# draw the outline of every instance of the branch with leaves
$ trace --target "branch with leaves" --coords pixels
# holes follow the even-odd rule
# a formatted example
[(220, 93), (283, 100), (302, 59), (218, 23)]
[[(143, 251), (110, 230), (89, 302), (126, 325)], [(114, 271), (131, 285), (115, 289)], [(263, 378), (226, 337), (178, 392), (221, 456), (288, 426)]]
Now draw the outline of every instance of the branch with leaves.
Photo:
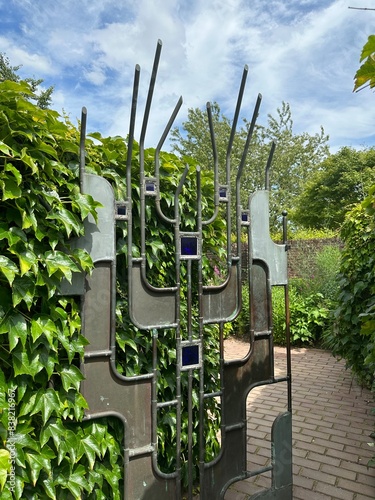
[(354, 80), (354, 86), (353, 91), (357, 92), (365, 88), (370, 87), (371, 89), (375, 87), (375, 35), (370, 35), (367, 42), (364, 46), (361, 53), (360, 62), (364, 62), (362, 64), (356, 73)]

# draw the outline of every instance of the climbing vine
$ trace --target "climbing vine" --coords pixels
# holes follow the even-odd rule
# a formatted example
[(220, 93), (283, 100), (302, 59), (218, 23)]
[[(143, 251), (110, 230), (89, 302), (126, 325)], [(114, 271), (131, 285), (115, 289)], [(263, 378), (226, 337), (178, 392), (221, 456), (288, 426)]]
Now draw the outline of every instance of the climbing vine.
[[(38, 108), (27, 100), (31, 90), (26, 82), (0, 82), (0, 195), (1, 199), (0, 232), (0, 490), (2, 499), (80, 499), (120, 499), (122, 495), (123, 461), (123, 428), (119, 420), (107, 418), (91, 422), (82, 420), (87, 403), (79, 391), (82, 375), (79, 368), (87, 341), (82, 335), (79, 298), (62, 296), (59, 291), (62, 280), (70, 281), (74, 272), (90, 272), (93, 266), (90, 256), (84, 250), (70, 248), (70, 240), (83, 234), (83, 221), (90, 214), (95, 218), (98, 205), (93, 198), (80, 192), (78, 179), (79, 139), (77, 129), (54, 111)], [(141, 332), (130, 324), (127, 309), (127, 236), (125, 222), (117, 224), (117, 370), (129, 376), (150, 371), (150, 332)], [(126, 143), (123, 138), (103, 138), (97, 133), (87, 140), (87, 170), (105, 176), (111, 182), (118, 200), (124, 197), (125, 190)], [(173, 233), (171, 228), (157, 222), (151, 203), (147, 206), (148, 236), (146, 245), (149, 280), (157, 286), (173, 284), (175, 279)], [(160, 362), (158, 392), (159, 401), (170, 399), (174, 389), (175, 344), (172, 331), (159, 331), (158, 352)], [(203, 278), (208, 285), (212, 278), (214, 263), (220, 266), (225, 252), (225, 224), (219, 216), (215, 223), (205, 228), (203, 253), (214, 256), (215, 262), (203, 256)], [(173, 196), (186, 163), (173, 155), (161, 153), (162, 206), (166, 213), (173, 214)], [(172, 412), (158, 415), (159, 465), (163, 471), (173, 470), (175, 458), (175, 419)], [(194, 230), (196, 221), (196, 166), (188, 160), (191, 167), (180, 201), (184, 230)], [(205, 391), (217, 391), (216, 364), (219, 358), (217, 326), (206, 326), (205, 331), (206, 364)], [(218, 454), (219, 405), (215, 399), (208, 399), (206, 425), (206, 461)], [(139, 197), (138, 182), (139, 150), (135, 143), (132, 167), (134, 210), (134, 256), (139, 252)], [(212, 174), (205, 171), (202, 175), (202, 206), (206, 219), (212, 215), (213, 205)], [(154, 175), (154, 149), (145, 151), (146, 175)], [(194, 380), (194, 412), (198, 412), (198, 383)], [(183, 420), (182, 453), (186, 455), (187, 438)], [(181, 280), (186, 284), (186, 268), (182, 266)], [(182, 323), (186, 325), (187, 313), (182, 309)], [(193, 317), (195, 329), (199, 318)], [(183, 377), (183, 391), (188, 381)], [(197, 298), (193, 288), (193, 299)]]
[(0, 486), (2, 499), (80, 498), (83, 492), (97, 498), (119, 498), (118, 482), (120, 478), (120, 431), (115, 422), (104, 421), (93, 423), (81, 422), (86, 403), (78, 388), (83, 377), (78, 367), (86, 341), (80, 333), (79, 305), (76, 299), (59, 296), (58, 290), (62, 279), (70, 280), (74, 271), (90, 272), (92, 265), (90, 256), (82, 250), (70, 250), (69, 238), (83, 234), (83, 220), (89, 214), (95, 216), (97, 204), (91, 197), (80, 193), (77, 176), (78, 160), (77, 137), (69, 125), (64, 123), (55, 111), (38, 109), (25, 98), (32, 92), (27, 84), (7, 81), (0, 84), (0, 193), (1, 199), (0, 238)]

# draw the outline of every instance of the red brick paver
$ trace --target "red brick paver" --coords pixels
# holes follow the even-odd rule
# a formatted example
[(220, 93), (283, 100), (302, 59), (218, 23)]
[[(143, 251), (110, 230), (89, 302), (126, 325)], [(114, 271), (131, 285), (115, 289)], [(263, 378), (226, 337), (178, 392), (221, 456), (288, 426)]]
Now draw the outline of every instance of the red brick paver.
[[(292, 349), (293, 407), (293, 498), (303, 500), (317, 500), (321, 499), (366, 500), (375, 499), (375, 468), (368, 468), (367, 463), (375, 453), (375, 449), (368, 446), (371, 441), (370, 435), (374, 430), (374, 416), (370, 413), (375, 405), (371, 392), (360, 387), (353, 379), (350, 372), (346, 370), (344, 361), (338, 361), (327, 351), (319, 349)], [(270, 463), (270, 433), (273, 420), (281, 412), (286, 411), (286, 383), (281, 383), (257, 388), (250, 392), (247, 402), (248, 414), (248, 470), (255, 470)], [(265, 488), (270, 487), (270, 473), (232, 484), (225, 496), (225, 500), (244, 500)], [(247, 353), (248, 343), (233, 339), (228, 339), (225, 346), (226, 359), (242, 358)], [(275, 370), (277, 375), (285, 375), (286, 367), (285, 349), (277, 347), (275, 351)]]

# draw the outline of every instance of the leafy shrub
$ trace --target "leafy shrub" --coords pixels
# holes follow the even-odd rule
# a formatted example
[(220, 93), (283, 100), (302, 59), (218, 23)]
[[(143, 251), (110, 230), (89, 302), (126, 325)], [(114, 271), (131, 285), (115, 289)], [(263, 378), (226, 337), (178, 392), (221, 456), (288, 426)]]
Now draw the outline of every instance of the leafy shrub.
[(350, 367), (361, 382), (370, 388), (374, 383), (375, 354), (374, 350), (375, 334), (374, 322), (375, 288), (374, 254), (375, 250), (374, 216), (374, 196), (375, 188), (373, 188), (368, 198), (349, 212), (343, 225), (341, 235), (345, 245), (342, 254), (339, 278), (339, 284), (338, 305), (335, 311), (333, 328), (325, 337), (325, 345), (332, 350), (334, 355), (345, 359), (348, 367)]
[[(320, 339), (323, 332), (328, 326), (330, 314), (329, 310), (325, 307), (322, 294), (319, 293), (311, 294), (305, 297), (299, 293), (292, 284), (289, 288), (290, 325), (291, 343), (295, 345), (304, 344), (314, 345)], [(272, 292), (273, 312), (273, 334), (275, 343), (281, 345), (285, 345), (286, 340), (285, 331), (286, 326), (285, 321), (285, 309), (284, 288), (275, 286)]]
[[(83, 219), (90, 213), (94, 216), (97, 205), (91, 197), (80, 193), (78, 178), (78, 131), (71, 125), (62, 121), (56, 112), (39, 109), (25, 99), (31, 89), (24, 83), (5, 82), (0, 84), (0, 167), (0, 182), (2, 205), (0, 224), (0, 422), (0, 487), (2, 500), (13, 498), (6, 480), (10, 465), (9, 444), (15, 443), (17, 454), (15, 466), (15, 498), (58, 498), (119, 499), (121, 495), (123, 428), (116, 419), (104, 419), (94, 422), (81, 422), (86, 403), (79, 391), (82, 375), (78, 367), (87, 341), (80, 333), (80, 303), (74, 298), (64, 298), (55, 293), (63, 277), (70, 280), (72, 273), (82, 269), (89, 272), (92, 267), (91, 257), (81, 250), (69, 250), (69, 237), (83, 234)], [(130, 324), (127, 305), (127, 269), (126, 224), (120, 222), (117, 226), (117, 370), (130, 376), (151, 371), (151, 332), (142, 332)], [(146, 206), (150, 236), (146, 242), (148, 276), (155, 287), (175, 284), (173, 232), (157, 220), (150, 204)], [(98, 134), (93, 134), (94, 141), (87, 140), (87, 170), (105, 176), (112, 184), (117, 197), (123, 195), (127, 149), (123, 138), (103, 138)], [(174, 330), (158, 331), (158, 401), (173, 400), (174, 383), (175, 347)], [(173, 217), (173, 195), (185, 164), (173, 155), (166, 153), (160, 155), (162, 205), (163, 211)], [(173, 412), (158, 415), (159, 465), (166, 473), (174, 469), (176, 438)], [(219, 358), (218, 325), (206, 325), (204, 332), (206, 357), (205, 370), (205, 392), (218, 391), (217, 363)], [(205, 423), (206, 461), (214, 458), (220, 450), (217, 435), (220, 424), (220, 407), (215, 398), (207, 398)], [(193, 230), (196, 212), (196, 172), (193, 164), (180, 199), (184, 230)], [(204, 229), (204, 254), (213, 253), (222, 261), (226, 246), (224, 218), (218, 217), (214, 223)], [(134, 205), (134, 255), (139, 253), (139, 225), (136, 220), (139, 209), (139, 151), (135, 143), (132, 170)], [(207, 218), (212, 215), (213, 185), (211, 172), (202, 172), (201, 178), (203, 210)], [(11, 394), (17, 408), (17, 424), (14, 436), (9, 436), (9, 418), (7, 394)], [(187, 425), (186, 407), (183, 407), (182, 438), (183, 469), (186, 469)], [(193, 422), (197, 422), (199, 384), (196, 377), (193, 381)], [(153, 173), (154, 149), (145, 151), (145, 174)], [(203, 259), (203, 277), (206, 283), (214, 273), (209, 260)], [(182, 400), (187, 402), (187, 373), (182, 375)], [(187, 309), (182, 310), (182, 328), (186, 331)], [(186, 269), (183, 262), (181, 281), (186, 288)], [(193, 329), (198, 332), (199, 318), (193, 316)], [(196, 301), (197, 288), (193, 287), (192, 294)], [(187, 304), (184, 295), (180, 303)], [(196, 441), (193, 452), (197, 456)]]
[[(78, 389), (83, 377), (78, 367), (87, 341), (80, 333), (80, 304), (73, 298), (63, 298), (56, 293), (62, 279), (70, 280), (73, 273), (81, 269), (89, 272), (92, 267), (91, 257), (81, 250), (69, 250), (69, 238), (83, 233), (83, 219), (89, 214), (95, 215), (96, 204), (92, 198), (80, 193), (77, 175), (78, 159), (77, 133), (61, 120), (56, 112), (40, 109), (25, 99), (32, 94), (27, 83), (0, 82), (0, 187), (1, 199), (0, 232), (0, 411), (0, 486), (2, 499), (60, 498), (69, 499), (86, 494), (87, 498), (119, 498), (118, 485), (121, 475), (121, 449), (122, 433), (115, 421), (81, 422), (87, 404)], [(12, 482), (6, 479), (11, 471)]]
[[(117, 355), (118, 370), (126, 376), (152, 372), (152, 335), (133, 326), (129, 318), (127, 295), (128, 282), (127, 263), (127, 224), (119, 222), (117, 226), (117, 316), (116, 335), (118, 348)], [(156, 212), (155, 205), (152, 201), (146, 205), (146, 244), (147, 276), (151, 284), (159, 287), (174, 286), (176, 277), (174, 238), (173, 226), (161, 221)], [(87, 145), (87, 168), (107, 178), (112, 184), (119, 198), (125, 191), (127, 147), (122, 138), (103, 138), (97, 133), (92, 136), (96, 142)], [(221, 263), (226, 261), (226, 237), (225, 218), (218, 216), (213, 223), (203, 227), (202, 271), (204, 284), (218, 284), (226, 279)], [(154, 333), (157, 337), (158, 378), (157, 397), (159, 403), (176, 399), (176, 330), (161, 329)], [(176, 409), (169, 406), (158, 411), (158, 465), (163, 473), (172, 473), (176, 467)], [(174, 218), (174, 193), (179, 182), (187, 160), (182, 161), (174, 155), (160, 152), (160, 190), (162, 211), (170, 218)], [(219, 325), (204, 325), (205, 371), (204, 375), (205, 393), (211, 393), (219, 390), (218, 370), (219, 362)], [(188, 231), (196, 230), (196, 168), (194, 162), (189, 160), (191, 166), (179, 198), (179, 209), (183, 230)], [(205, 429), (206, 461), (212, 460), (219, 452), (218, 432), (220, 428), (220, 403), (214, 398), (206, 398), (205, 403)], [(140, 256), (140, 241), (139, 146), (134, 142), (132, 168), (133, 239), (133, 256)], [(181, 373), (182, 394), (182, 418), (181, 451), (183, 484), (187, 486), (188, 426), (188, 373)], [(212, 216), (214, 206), (213, 173), (204, 169), (201, 173), (202, 209), (205, 219)], [(187, 261), (181, 261), (181, 331), (184, 335), (188, 330), (187, 291)], [(199, 424), (199, 384), (198, 371), (193, 371), (193, 390), (192, 404), (194, 426)], [(150, 148), (144, 151), (145, 175), (152, 177), (154, 173), (155, 150)], [(192, 264), (191, 292), (193, 303), (198, 304), (198, 281), (197, 266)], [(199, 473), (198, 442), (194, 437), (193, 456), (195, 478)], [(199, 319), (196, 307), (192, 307), (192, 332), (199, 332)], [(224, 333), (228, 334), (232, 327), (226, 325)], [(110, 158), (110, 167), (106, 166), (105, 158)], [(210, 259), (206, 255), (216, 256)]]
[[(342, 255), (339, 278), (340, 291), (338, 295), (338, 305), (334, 314), (335, 321), (332, 329), (325, 333), (325, 346), (331, 349), (335, 356), (346, 359), (346, 363), (360, 382), (375, 392), (375, 269), (374, 265), (375, 243), (374, 221), (375, 209), (375, 186), (373, 186), (365, 200), (347, 213), (341, 232), (341, 236), (345, 244)], [(369, 466), (375, 466), (375, 456), (369, 462)], [(375, 432), (371, 435), (374, 439)]]
[(312, 294), (321, 293), (327, 302), (336, 300), (339, 287), (337, 277), (339, 270), (341, 255), (340, 249), (334, 245), (327, 245), (300, 264), (298, 270), (298, 277), (291, 278), (290, 282), (302, 296), (306, 297)]

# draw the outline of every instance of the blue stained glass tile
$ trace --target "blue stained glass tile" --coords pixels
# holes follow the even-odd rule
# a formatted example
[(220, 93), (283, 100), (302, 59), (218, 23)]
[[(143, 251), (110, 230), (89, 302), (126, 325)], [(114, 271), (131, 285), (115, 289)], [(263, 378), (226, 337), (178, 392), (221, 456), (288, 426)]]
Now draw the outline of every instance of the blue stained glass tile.
[(189, 346), (184, 346), (182, 349), (182, 366), (198, 365), (199, 363), (199, 346), (197, 345), (187, 345)]
[(194, 256), (198, 255), (198, 239), (194, 237), (183, 237), (185, 236), (181, 237), (181, 255), (190, 256)]
[(227, 189), (224, 187), (220, 187), (219, 190), (219, 194), (220, 198), (226, 198), (227, 196)]

